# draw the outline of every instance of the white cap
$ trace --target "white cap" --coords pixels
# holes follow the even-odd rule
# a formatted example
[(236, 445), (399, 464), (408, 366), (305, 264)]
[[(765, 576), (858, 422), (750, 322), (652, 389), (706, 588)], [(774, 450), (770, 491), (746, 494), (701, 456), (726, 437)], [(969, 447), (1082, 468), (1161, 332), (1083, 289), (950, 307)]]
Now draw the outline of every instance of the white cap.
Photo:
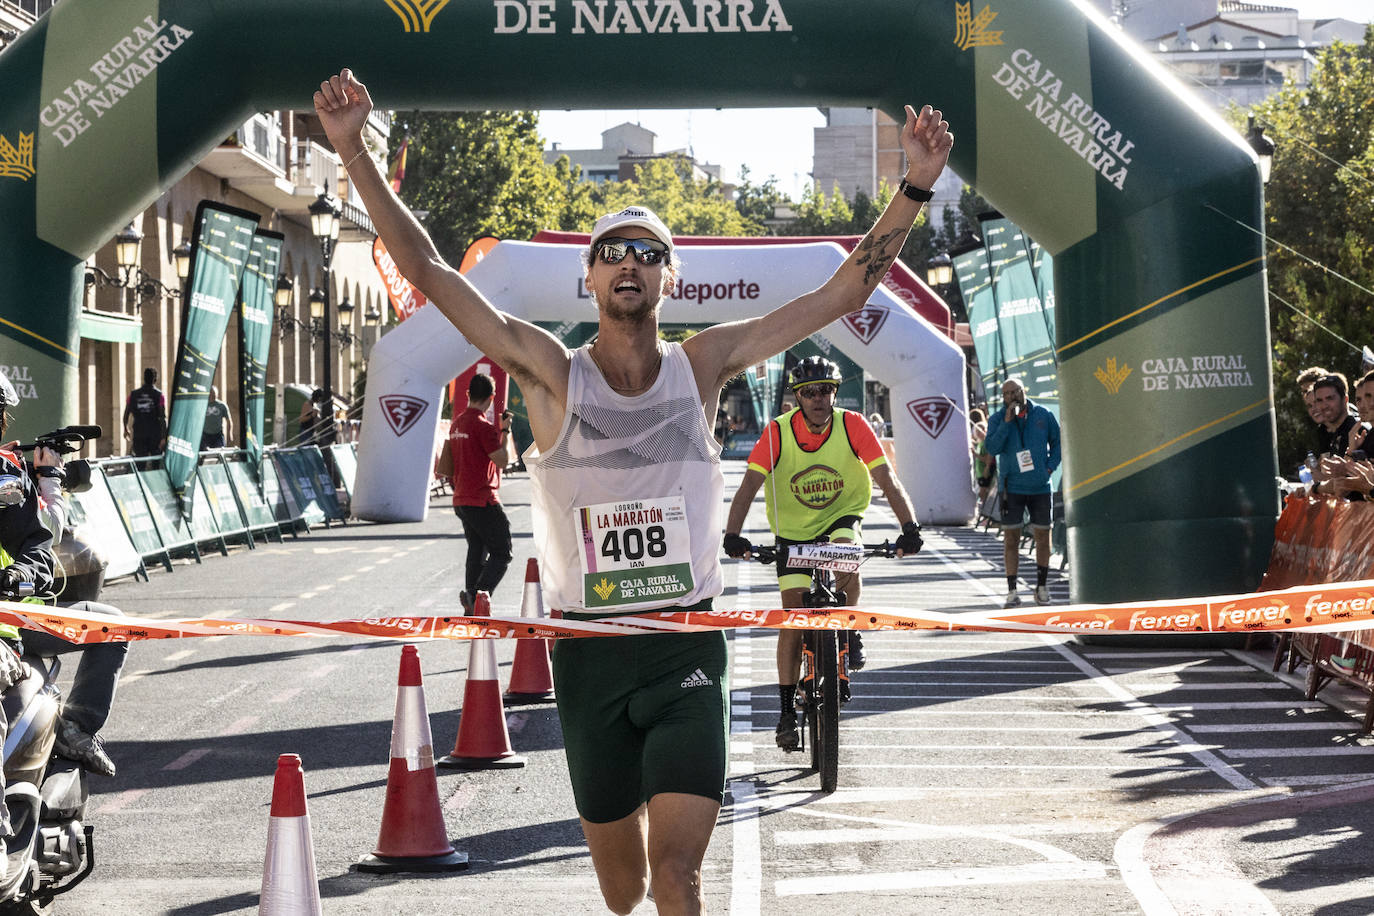
[(673, 246), (671, 233), (657, 215), (647, 208), (639, 206), (630, 206), (618, 212), (605, 215), (598, 219), (591, 234), (591, 242), (594, 246), (598, 240), (620, 229), (631, 227), (646, 229), (671, 250)]

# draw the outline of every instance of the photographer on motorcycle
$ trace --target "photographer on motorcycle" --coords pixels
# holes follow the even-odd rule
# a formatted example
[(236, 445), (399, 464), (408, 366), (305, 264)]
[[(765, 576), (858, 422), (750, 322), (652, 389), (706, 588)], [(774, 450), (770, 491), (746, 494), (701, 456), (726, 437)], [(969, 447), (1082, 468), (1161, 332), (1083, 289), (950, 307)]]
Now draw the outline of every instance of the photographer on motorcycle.
[[(65, 475), (63, 458), (53, 447), (35, 446), (33, 464), (38, 483), (35, 489), (16, 451), (9, 451), (16, 443), (0, 446), (0, 458), (7, 464), (0, 474), (17, 477), (28, 495), (18, 515), (4, 507), (3, 495), (0, 491), (0, 566), (0, 590), (31, 581), (39, 595), (53, 591), (55, 565), (52, 550), (61, 541), (66, 528), (67, 504), (62, 485)], [(83, 765), (89, 771), (112, 777), (117, 771), (98, 733), (107, 720), (128, 647), (126, 642), (76, 644), (44, 631), (27, 631), (22, 634), (24, 648), (39, 655), (55, 655), (78, 651), (83, 653), (59, 720), (55, 745), (58, 754)], [(0, 443), (18, 397), (5, 375), (0, 372)], [(65, 604), (73, 609), (116, 615), (123, 613), (114, 607), (89, 600)], [(14, 627), (0, 627), (0, 637), (18, 643), (21, 632)], [(16, 531), (13, 540), (9, 534), (11, 525)], [(0, 475), (0, 487), (7, 478)]]

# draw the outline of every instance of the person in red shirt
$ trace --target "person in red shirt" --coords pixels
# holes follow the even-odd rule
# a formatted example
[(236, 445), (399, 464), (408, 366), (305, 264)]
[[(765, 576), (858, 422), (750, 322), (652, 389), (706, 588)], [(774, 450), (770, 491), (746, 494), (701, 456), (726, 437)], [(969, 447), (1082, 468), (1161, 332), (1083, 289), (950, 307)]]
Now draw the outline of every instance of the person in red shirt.
[(464, 608), (470, 610), (476, 593), (482, 591), (492, 594), (506, 572), (513, 555), (509, 522), (498, 496), (502, 470), (514, 460), (510, 440), (512, 415), (509, 410), (502, 413), (499, 427), (485, 417), (494, 397), (494, 383), (489, 375), (479, 373), (474, 375), (468, 387), (467, 407), (452, 420), (449, 433), (436, 464), (436, 473), (452, 478), (454, 510), (462, 524), (468, 547), (465, 570), (465, 588), (460, 597)]

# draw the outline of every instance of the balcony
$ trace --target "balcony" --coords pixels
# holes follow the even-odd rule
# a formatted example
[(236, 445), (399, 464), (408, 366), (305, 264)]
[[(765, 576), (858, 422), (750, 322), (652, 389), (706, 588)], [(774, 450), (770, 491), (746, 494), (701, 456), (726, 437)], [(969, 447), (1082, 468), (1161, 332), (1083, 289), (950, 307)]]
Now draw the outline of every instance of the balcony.
[[(325, 188), (341, 198), (344, 237), (350, 240), (361, 239), (374, 233), (372, 222), (358, 201), (350, 199), (348, 181), (338, 157), (330, 148), (299, 135), (293, 144), (287, 143), (275, 114), (256, 114), (202, 160), (200, 168), (224, 180), (232, 187), (286, 216), (299, 219), (306, 217), (308, 207)], [(384, 134), (390, 127), (390, 115), (374, 113), (369, 119), (369, 127)]]

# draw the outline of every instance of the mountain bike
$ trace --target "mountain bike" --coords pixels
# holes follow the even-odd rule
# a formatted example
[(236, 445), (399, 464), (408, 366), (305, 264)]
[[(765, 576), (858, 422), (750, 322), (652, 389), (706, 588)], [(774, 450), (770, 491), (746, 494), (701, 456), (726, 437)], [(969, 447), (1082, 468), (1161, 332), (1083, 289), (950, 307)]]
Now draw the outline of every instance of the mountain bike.
[(897, 555), (895, 546), (885, 541), (878, 545), (835, 543), (794, 544), (783, 547), (761, 546), (751, 548), (750, 557), (762, 563), (775, 564), (781, 549), (787, 551), (786, 565), (790, 568), (811, 570), (811, 585), (804, 598), (803, 608), (790, 612), (808, 619), (797, 621), (823, 625), (821, 629), (809, 628), (804, 631), (801, 675), (798, 682), (795, 700), (797, 712), (801, 718), (804, 750), (809, 747), (811, 768), (819, 774), (823, 793), (834, 792), (838, 784), (839, 734), (839, 707), (850, 700), (848, 655), (850, 634), (839, 617), (828, 617), (829, 610), (847, 604), (845, 593), (835, 587), (834, 572), (855, 572), (866, 558), (877, 556), (890, 557)]

